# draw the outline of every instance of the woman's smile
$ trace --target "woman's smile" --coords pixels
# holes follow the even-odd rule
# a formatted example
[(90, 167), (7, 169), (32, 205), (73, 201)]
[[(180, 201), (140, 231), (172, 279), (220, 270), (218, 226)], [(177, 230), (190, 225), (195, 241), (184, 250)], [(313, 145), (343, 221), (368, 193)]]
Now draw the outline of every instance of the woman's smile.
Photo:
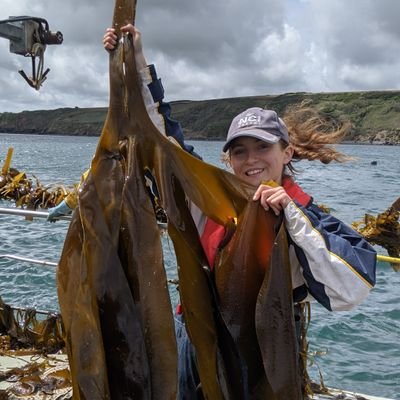
[(246, 172), (247, 177), (248, 176), (253, 176), (261, 173), (265, 170), (264, 169), (258, 168), (256, 169), (252, 169)]
[(282, 175), (286, 164), (291, 160), (292, 152), (292, 148), (288, 146), (284, 148), (280, 142), (272, 144), (266, 142), (252, 137), (244, 136), (236, 139), (232, 144), (230, 150), (230, 163), (233, 170), (236, 175), (250, 184), (257, 186), (261, 184), (262, 181), (273, 180), (280, 185), (282, 179)]

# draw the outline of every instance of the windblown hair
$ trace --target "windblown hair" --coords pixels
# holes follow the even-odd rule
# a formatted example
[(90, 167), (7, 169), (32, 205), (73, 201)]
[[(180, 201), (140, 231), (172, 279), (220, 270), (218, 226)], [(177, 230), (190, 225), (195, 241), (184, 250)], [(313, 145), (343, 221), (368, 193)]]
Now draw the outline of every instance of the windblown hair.
[(334, 145), (340, 143), (352, 125), (348, 122), (339, 125), (336, 121), (334, 122), (322, 117), (317, 110), (310, 106), (308, 102), (303, 102), (289, 107), (283, 116), (283, 119), (288, 129), (290, 142), (294, 149), (293, 161), (306, 159), (309, 160), (318, 160), (325, 164), (327, 164), (333, 161), (339, 162), (343, 162), (353, 159), (347, 156), (336, 149)]
[[(340, 123), (327, 117), (323, 117), (316, 109), (311, 106), (309, 101), (305, 101), (298, 104), (293, 105), (287, 108), (282, 118), (288, 130), (289, 136), (289, 140), (294, 150), (292, 161), (287, 164), (285, 170), (285, 174), (293, 175), (297, 172), (293, 164), (294, 162), (302, 160), (318, 160), (323, 163), (327, 164), (333, 161), (342, 163), (354, 159), (335, 149), (335, 145), (341, 142), (351, 127), (351, 122)], [(230, 167), (230, 154), (228, 150), (228, 153), (223, 153), (220, 160)], [(283, 147), (287, 146), (286, 142), (280, 141)]]

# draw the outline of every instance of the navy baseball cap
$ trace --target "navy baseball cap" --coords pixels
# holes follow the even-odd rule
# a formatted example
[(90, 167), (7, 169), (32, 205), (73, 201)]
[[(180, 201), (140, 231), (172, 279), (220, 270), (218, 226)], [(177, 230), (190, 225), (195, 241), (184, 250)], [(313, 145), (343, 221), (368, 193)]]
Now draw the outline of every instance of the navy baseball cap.
[(289, 136), (287, 128), (281, 118), (280, 119), (275, 111), (263, 109), (258, 107), (254, 107), (246, 110), (233, 119), (227, 134), (226, 142), (223, 148), (223, 152), (227, 151), (232, 143), (236, 138), (248, 136), (273, 144), (281, 140), (289, 144)]

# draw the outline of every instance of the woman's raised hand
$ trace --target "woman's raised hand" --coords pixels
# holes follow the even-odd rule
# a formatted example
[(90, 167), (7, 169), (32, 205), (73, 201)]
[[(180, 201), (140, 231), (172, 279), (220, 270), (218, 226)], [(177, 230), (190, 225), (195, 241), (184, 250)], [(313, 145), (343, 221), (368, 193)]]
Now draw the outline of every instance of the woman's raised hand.
[(117, 43), (117, 36), (115, 33), (115, 29), (113, 28), (107, 28), (105, 33), (103, 37), (103, 42), (104, 48), (108, 51), (112, 51), (115, 47)]
[[(132, 37), (135, 53), (135, 57), (137, 65), (138, 70), (147, 66), (147, 63), (144, 57), (140, 31), (134, 26), (131, 23), (121, 27), (121, 32), (125, 34), (130, 34)], [(107, 51), (111, 51), (115, 49), (117, 42), (118, 38), (116, 34), (116, 30), (113, 28), (107, 28), (105, 33), (103, 37), (103, 43), (104, 47)]]

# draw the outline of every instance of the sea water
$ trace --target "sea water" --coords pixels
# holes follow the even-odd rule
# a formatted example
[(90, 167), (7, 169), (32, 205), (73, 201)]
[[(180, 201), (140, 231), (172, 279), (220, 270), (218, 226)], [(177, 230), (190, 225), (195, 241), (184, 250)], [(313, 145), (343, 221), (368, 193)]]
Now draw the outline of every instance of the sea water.
[[(320, 370), (326, 385), (400, 400), (400, 273), (396, 273), (385, 263), (378, 263), (376, 286), (363, 304), (348, 312), (329, 312), (317, 304), (312, 304), (312, 318), (308, 333), (311, 354), (309, 371), (318, 380)], [(344, 164), (324, 165), (318, 162), (300, 162), (295, 165), (300, 172), (297, 178), (304, 190), (312, 194), (317, 204), (323, 204), (330, 207), (332, 213), (347, 223), (362, 219), (365, 213), (375, 214), (383, 211), (400, 196), (400, 148), (395, 146), (341, 145), (339, 149), (355, 159)], [(58, 263), (68, 225), (66, 221), (50, 223), (42, 219), (26, 220), (20, 217), (0, 215), (0, 294), (7, 303), (21, 307), (34, 307), (40, 310), (58, 310), (55, 273), (55, 268), (11, 260), (1, 255), (15, 255)], [(11, 166), (27, 173), (29, 177), (35, 177), (44, 185), (71, 185), (79, 181), (81, 175), (88, 167), (97, 145), (97, 138), (89, 137), (7, 134), (0, 134), (0, 167), (4, 161), (9, 147), (15, 148)], [(197, 142), (190, 142), (205, 161), (223, 168), (220, 158), (221, 142)], [(168, 274), (172, 278), (176, 276), (172, 244), (167, 237), (162, 237)], [(176, 289), (171, 285), (172, 301), (177, 302)], [(10, 202), (0, 201), (0, 207), (11, 207)], [(379, 253), (386, 254), (385, 249), (377, 248)]]

